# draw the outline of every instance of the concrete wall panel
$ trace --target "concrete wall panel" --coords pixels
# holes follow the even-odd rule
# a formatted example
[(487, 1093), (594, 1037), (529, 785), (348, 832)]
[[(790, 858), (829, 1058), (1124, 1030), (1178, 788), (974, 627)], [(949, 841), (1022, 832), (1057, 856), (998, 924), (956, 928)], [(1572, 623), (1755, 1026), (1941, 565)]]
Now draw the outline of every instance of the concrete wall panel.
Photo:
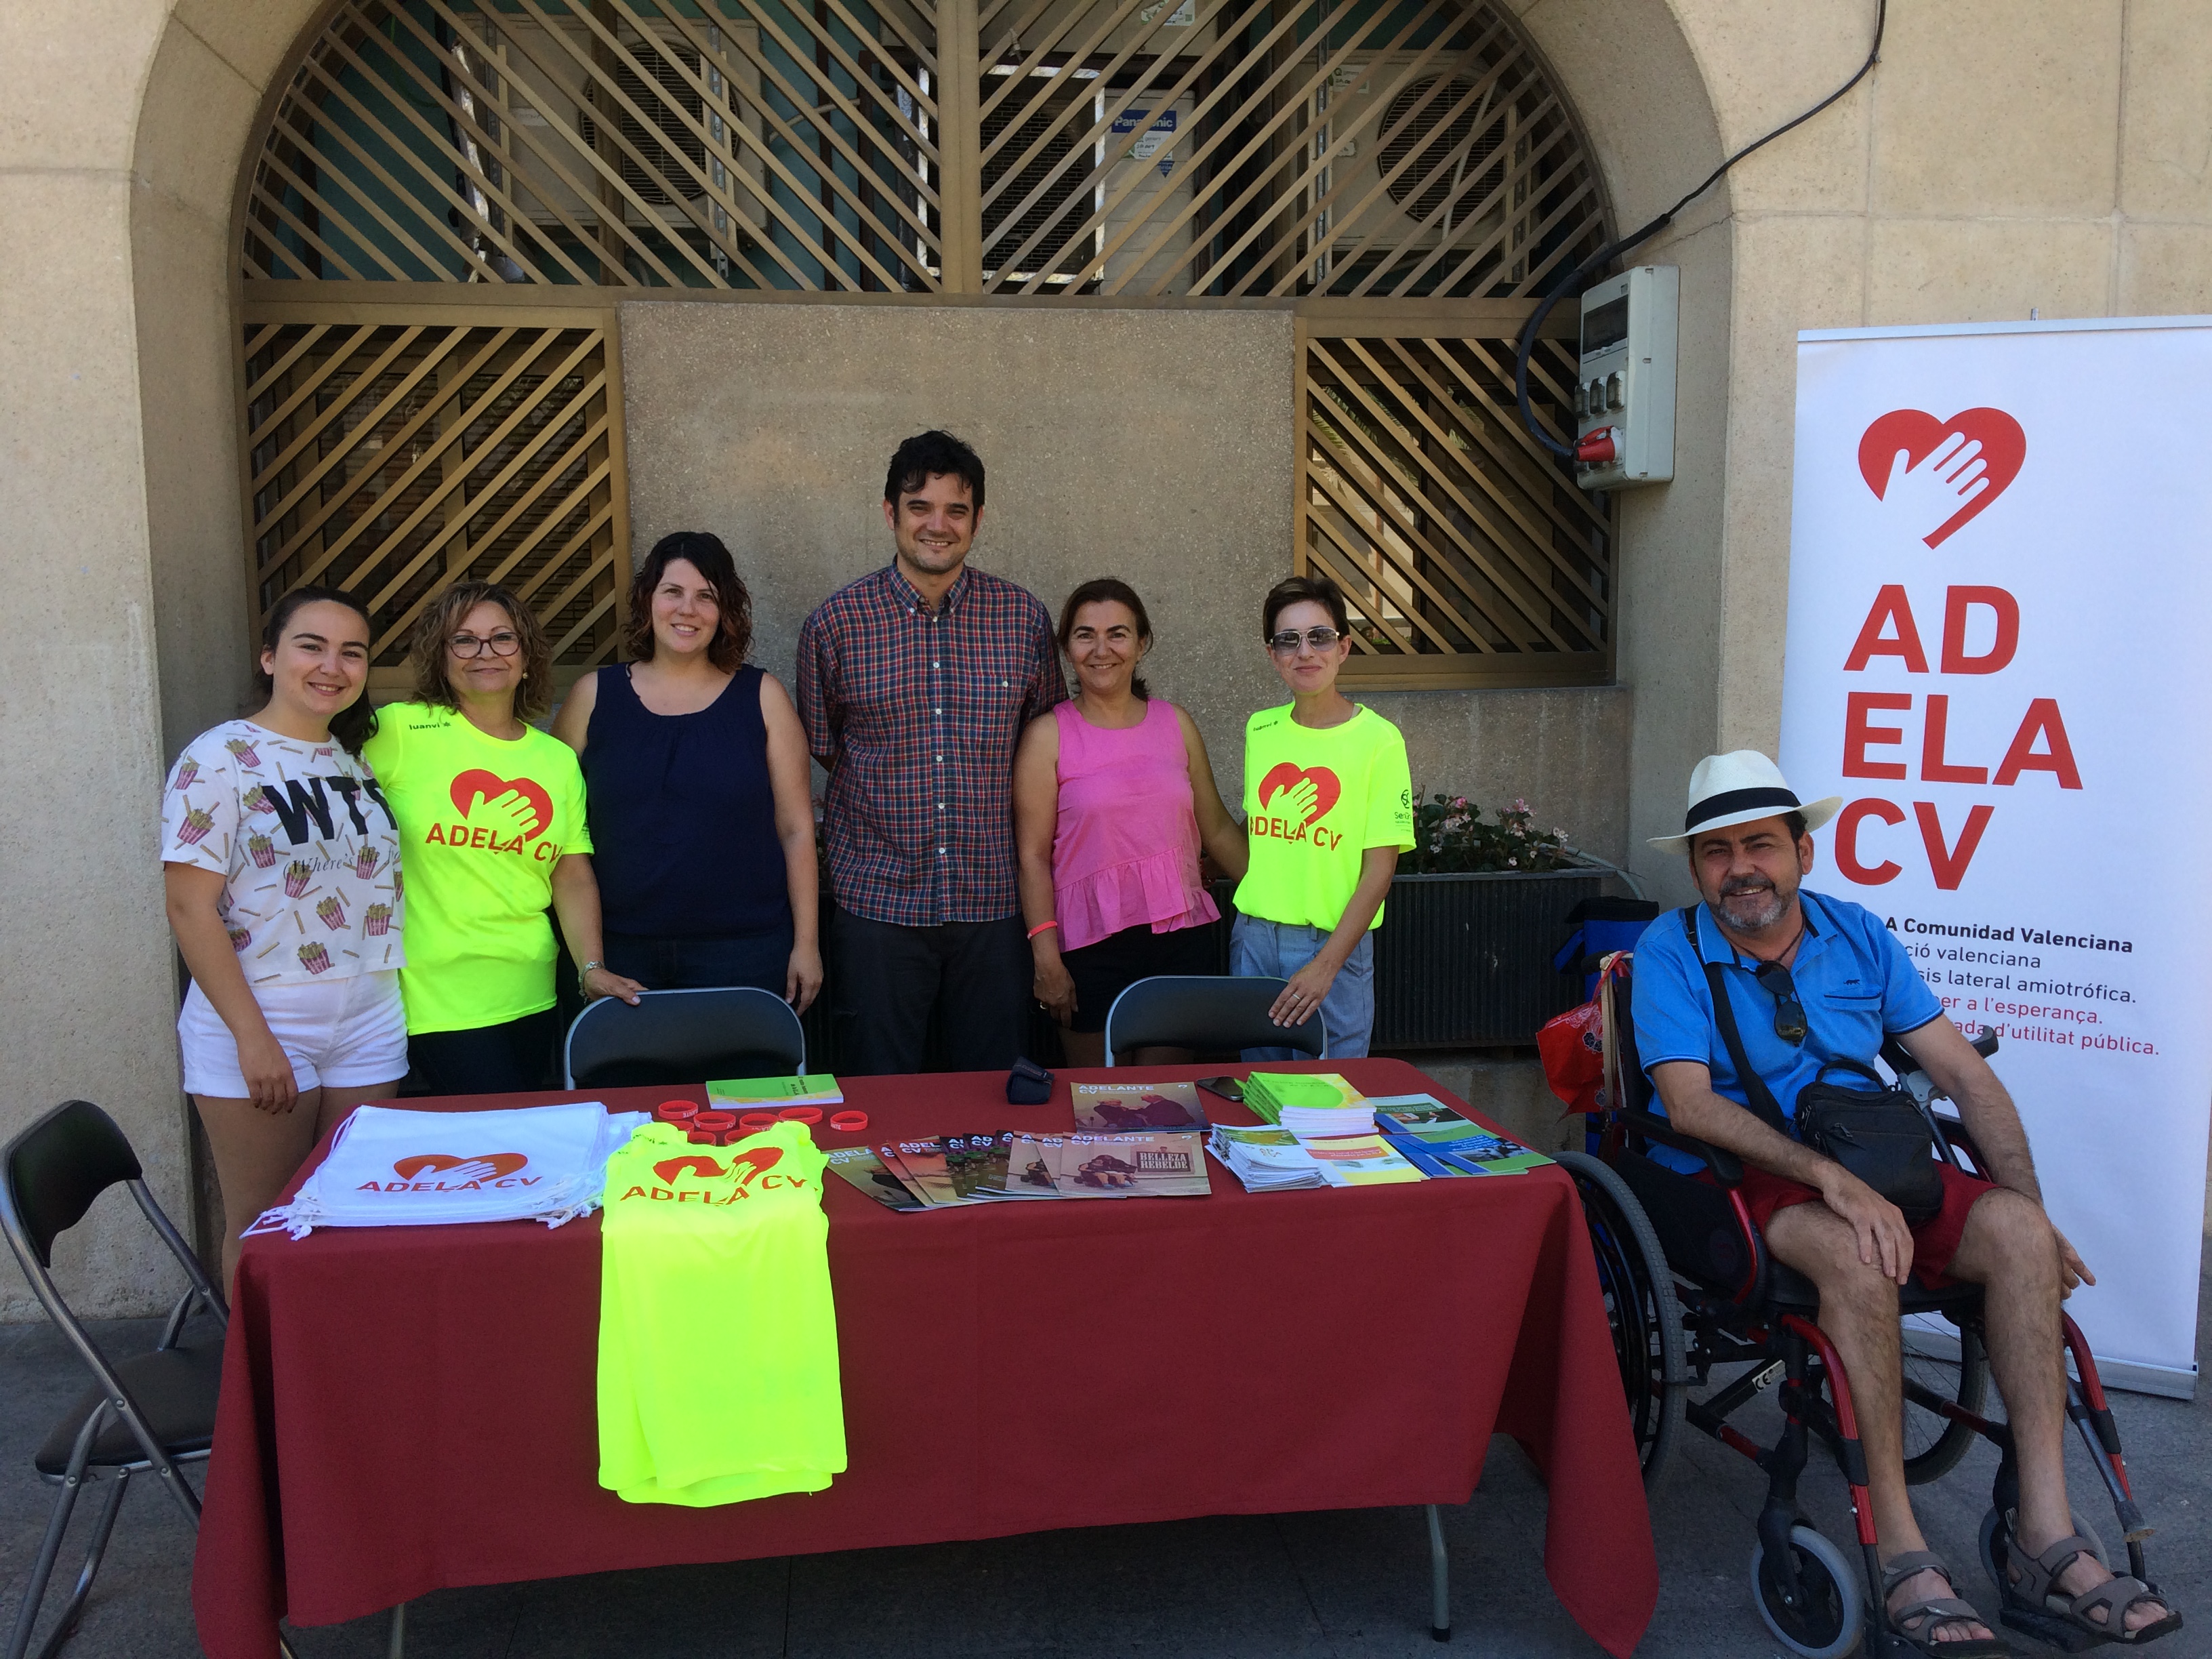
[[(0, 805), (0, 914), (8, 919), (0, 959), (0, 1051), (8, 1056), (8, 1087), (0, 1099), (0, 1139), (64, 1098), (86, 1097), (106, 1108), (140, 1150), (158, 1199), (175, 1214), (188, 1214), (173, 1039), (174, 989), (163, 918), (155, 822), (163, 763), (155, 681), (155, 625), (137, 417), (139, 364), (127, 250), (131, 186), (124, 173), (0, 172), (0, 222), (29, 232), (0, 239), (0, 523), (7, 526), (4, 646), (0, 646), (0, 773), (9, 785)], [(125, 1200), (64, 1239), (56, 1266), (66, 1290), (92, 1312), (145, 1311), (157, 1274), (158, 1244)], [(28, 1290), (13, 1272), (0, 1276), (0, 1318), (32, 1316)]]
[(1234, 799), (1245, 715), (1280, 690), (1258, 640), (1258, 599), (1291, 567), (1292, 319), (1286, 309), (1206, 315), (1174, 312), (644, 303), (620, 307), (635, 550), (676, 529), (711, 529), (729, 544), (756, 599), (756, 660), (790, 684), (798, 629), (808, 611), (837, 586), (890, 560), (879, 502), (886, 461), (901, 438), (934, 425), (975, 445), (988, 469), (987, 507), (974, 562), (1032, 588), (1054, 611), (1079, 581), (1119, 574), (1145, 596), (1157, 630), (1148, 681), (1197, 718), (1225, 793)]

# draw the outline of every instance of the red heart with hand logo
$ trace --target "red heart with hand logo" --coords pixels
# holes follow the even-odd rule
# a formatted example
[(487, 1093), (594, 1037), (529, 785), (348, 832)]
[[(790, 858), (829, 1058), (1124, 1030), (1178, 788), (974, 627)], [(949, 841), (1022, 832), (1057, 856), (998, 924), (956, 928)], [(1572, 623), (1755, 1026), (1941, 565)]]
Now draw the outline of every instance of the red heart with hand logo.
[(681, 1176), (688, 1174), (702, 1178), (717, 1178), (726, 1173), (720, 1164), (710, 1156), (690, 1155), (657, 1162), (653, 1166), (656, 1176), (663, 1183), (672, 1183)]
[(1275, 794), (1294, 788), (1301, 781), (1310, 779), (1316, 788), (1315, 805), (1300, 827), (1310, 824), (1326, 816), (1341, 796), (1341, 783), (1332, 769), (1322, 767), (1303, 769), (1288, 762), (1279, 763), (1265, 775), (1259, 786), (1258, 800), (1263, 808)]
[(1945, 422), (1917, 409), (1896, 409), (1876, 418), (1863, 433), (1858, 451), (1858, 465), (1863, 478), (1878, 499), (1884, 496), (1895, 455), (1900, 450), (1908, 453), (1908, 465), (1917, 465), (1954, 432), (1971, 442), (1978, 441), (1988, 486), (1923, 539), (1932, 550), (1995, 501), (2018, 475), (2025, 458), (2026, 435), (2019, 422), (2007, 412), (1990, 406), (1966, 409)]
[(520, 793), (530, 805), (535, 815), (535, 827), (526, 832), (526, 839), (534, 840), (549, 827), (554, 812), (549, 794), (540, 785), (529, 779), (506, 780), (484, 769), (471, 769), (458, 774), (452, 781), (450, 793), (456, 808), (465, 818), (468, 817), (477, 799), (495, 799), (512, 791)]
[(465, 1165), (482, 1166), (489, 1172), (479, 1178), (494, 1179), (510, 1175), (522, 1169), (528, 1162), (526, 1155), (517, 1152), (496, 1152), (467, 1158), (441, 1153), (410, 1155), (396, 1161), (392, 1166), (395, 1174), (404, 1180), (410, 1180), (425, 1172), (443, 1173)]

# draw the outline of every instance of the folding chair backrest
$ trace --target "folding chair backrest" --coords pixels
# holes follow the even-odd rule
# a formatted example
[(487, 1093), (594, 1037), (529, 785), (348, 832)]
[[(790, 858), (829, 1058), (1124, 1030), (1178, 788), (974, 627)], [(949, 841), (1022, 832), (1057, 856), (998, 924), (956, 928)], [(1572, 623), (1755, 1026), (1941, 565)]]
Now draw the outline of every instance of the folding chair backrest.
[(587, 1006), (570, 1027), (565, 1048), (564, 1070), (569, 1088), (677, 1085), (734, 1078), (798, 1074), (805, 1067), (805, 1041), (799, 1018), (781, 998), (756, 988), (736, 988), (645, 992), (635, 1007), (616, 998), (602, 999)]
[(153, 1199), (133, 1149), (114, 1121), (94, 1103), (73, 1099), (52, 1109), (0, 1148), (0, 1225), (35, 1295), (112, 1396), (120, 1381), (62, 1296), (51, 1274), (53, 1239), (81, 1220), (100, 1194), (113, 1185), (125, 1184), (140, 1209), (185, 1273), (190, 1286), (173, 1310), (161, 1346), (173, 1342), (191, 1304), (198, 1303), (221, 1324), (227, 1324), (228, 1307), (179, 1233)]
[(1144, 1048), (1175, 1048), (1195, 1050), (1203, 1057), (1234, 1057), (1243, 1048), (1287, 1048), (1319, 1060), (1327, 1051), (1327, 1031), (1320, 1012), (1302, 1025), (1279, 1026), (1268, 1018), (1268, 1011), (1288, 984), (1283, 978), (1255, 976), (1158, 976), (1136, 981), (1120, 994), (1108, 1012), (1105, 1029), (1106, 1065), (1121, 1065), (1120, 1054)]
[(12, 1139), (4, 1150), (4, 1209), (10, 1241), (34, 1255), (41, 1267), (51, 1267), (52, 1240), (81, 1220), (100, 1194), (114, 1184), (143, 1181), (143, 1170), (126, 1138), (107, 1114), (91, 1103), (72, 1100), (56, 1108)]

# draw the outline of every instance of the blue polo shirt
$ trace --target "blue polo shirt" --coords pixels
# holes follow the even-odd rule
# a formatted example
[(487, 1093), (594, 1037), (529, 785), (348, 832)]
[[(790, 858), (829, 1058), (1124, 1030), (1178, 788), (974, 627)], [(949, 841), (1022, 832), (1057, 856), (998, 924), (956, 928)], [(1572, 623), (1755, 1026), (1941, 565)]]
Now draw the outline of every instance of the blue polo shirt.
[[(1753, 977), (1759, 963), (1737, 953), (1702, 903), (1693, 912), (1698, 935), (1693, 945), (1678, 909), (1650, 926), (1634, 954), (1633, 1010), (1638, 1053), (1647, 1077), (1658, 1064), (1688, 1060), (1708, 1066), (1715, 1091), (1748, 1108), (1748, 1100), (1716, 1022), (1704, 961), (1725, 963), (1723, 975), (1747, 1057), (1793, 1123), (1796, 1095), (1839, 1056), (1872, 1065), (1887, 1035), (1910, 1032), (1942, 1014), (1941, 1002), (1880, 919), (1860, 904), (1800, 890), (1807, 927), (1790, 969), (1807, 1015), (1808, 1035), (1802, 1046), (1788, 1043), (1773, 1031), (1776, 1000)], [(1653, 1145), (1649, 1156), (1671, 1168), (1692, 1172), (1704, 1165), (1689, 1154)], [(1666, 1108), (1655, 1096), (1650, 1109), (1663, 1116)]]

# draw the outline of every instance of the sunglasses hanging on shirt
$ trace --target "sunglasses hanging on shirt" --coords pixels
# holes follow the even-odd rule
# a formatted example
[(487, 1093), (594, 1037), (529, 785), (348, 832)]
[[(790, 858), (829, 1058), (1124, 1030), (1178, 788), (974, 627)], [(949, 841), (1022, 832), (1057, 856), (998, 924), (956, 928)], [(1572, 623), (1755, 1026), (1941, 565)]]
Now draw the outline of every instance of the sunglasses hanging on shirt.
[(1789, 969), (1779, 962), (1767, 962), (1760, 963), (1753, 975), (1758, 983), (1777, 1000), (1772, 1025), (1777, 1037), (1796, 1047), (1802, 1044), (1809, 1033), (1807, 1014)]

